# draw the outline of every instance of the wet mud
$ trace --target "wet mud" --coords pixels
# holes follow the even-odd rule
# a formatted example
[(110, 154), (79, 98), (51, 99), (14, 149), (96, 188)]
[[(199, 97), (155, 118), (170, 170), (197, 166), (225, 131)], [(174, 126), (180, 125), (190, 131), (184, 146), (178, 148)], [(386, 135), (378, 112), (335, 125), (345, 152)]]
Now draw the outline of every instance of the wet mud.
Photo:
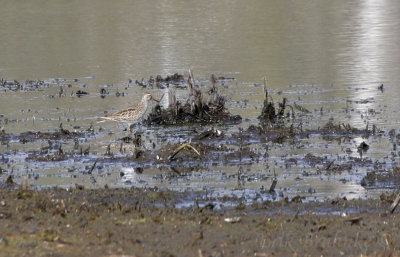
[[(26, 187), (13, 190), (0, 190), (0, 249), (3, 256), (249, 256), (318, 256), (322, 255), (327, 256), (399, 256), (399, 238), (398, 228), (400, 220), (398, 210), (392, 214), (387, 211), (395, 195), (383, 195), (380, 200), (348, 200), (340, 198), (318, 203), (302, 203), (299, 198), (287, 199), (277, 202), (266, 202), (249, 206), (243, 205), (233, 208), (217, 209), (211, 200), (200, 195), (148, 189), (106, 189), (88, 190), (81, 188), (32, 190)], [(191, 208), (176, 208), (182, 198), (188, 198), (195, 203)], [(225, 201), (241, 201), (230, 198)]]
[[(90, 153), (90, 147), (79, 146), (77, 139), (93, 137), (94, 133), (91, 128), (77, 132), (71, 132), (65, 129), (53, 132), (26, 132), (19, 134), (0, 133), (2, 144), (6, 144), (11, 140), (15, 140), (23, 144), (36, 141), (42, 141), (47, 143), (38, 150), (29, 151), (25, 161), (51, 162), (68, 160), (83, 161), (89, 154), (93, 161), (108, 163), (128, 163), (134, 161), (137, 166), (168, 165), (180, 165), (188, 163), (194, 166), (207, 166), (214, 163), (229, 164), (241, 163), (250, 165), (264, 159), (266, 153), (252, 150), (249, 146), (256, 142), (264, 143), (271, 142), (280, 144), (303, 138), (307, 139), (312, 134), (319, 134), (325, 137), (334, 137), (339, 140), (344, 138), (355, 137), (359, 135), (370, 135), (371, 131), (353, 129), (348, 125), (345, 129), (340, 125), (334, 125), (330, 122), (321, 129), (311, 130), (303, 130), (292, 126), (288, 127), (282, 125), (270, 127), (266, 126), (251, 126), (246, 130), (241, 129), (229, 136), (224, 135), (220, 130), (210, 129), (200, 133), (193, 132), (188, 138), (190, 148), (184, 149), (172, 159), (173, 152), (184, 143), (167, 143), (153, 149), (146, 149), (141, 146), (141, 140), (133, 136), (126, 136), (119, 139), (117, 143), (107, 146), (103, 153)], [(312, 166), (323, 165), (325, 170), (336, 171), (350, 170), (353, 165), (372, 165), (372, 162), (361, 158), (348, 158), (348, 162), (340, 165), (335, 164), (333, 160), (315, 156), (310, 153), (301, 159), (288, 159), (287, 163), (295, 164), (300, 161), (304, 161)], [(70, 148), (64, 148), (60, 142), (69, 142), (75, 142)]]
[[(141, 125), (160, 132), (167, 128), (173, 128), (178, 132), (183, 128), (199, 124), (196, 128), (185, 131), (175, 138), (173, 134), (157, 134), (158, 140), (148, 139), (146, 134), (139, 132), (135, 135), (125, 135), (103, 145), (101, 149), (92, 146), (97, 138), (106, 133), (102, 127), (97, 126), (92, 122), (83, 126), (75, 126), (71, 129), (61, 123), (58, 128), (44, 132), (40, 131), (25, 131), (18, 134), (0, 129), (0, 143), (5, 146), (16, 144), (27, 145), (27, 150), (20, 158), (31, 164), (39, 163), (39, 167), (46, 167), (46, 163), (85, 163), (85, 175), (88, 171), (101, 172), (100, 168), (106, 165), (125, 165), (137, 169), (141, 169), (155, 166), (161, 169), (179, 169), (183, 167), (192, 169), (207, 168), (220, 165), (231, 167), (237, 166), (239, 178), (241, 166), (265, 165), (266, 175), (261, 175), (255, 180), (274, 179), (272, 169), (265, 164), (271, 156), (270, 147), (278, 146), (301, 147), (299, 143), (317, 138), (326, 144), (336, 142), (347, 146), (353, 140), (361, 138), (365, 140), (352, 147), (342, 147), (343, 154), (357, 152), (358, 156), (341, 157), (316, 155), (311, 152), (296, 156), (282, 156), (284, 168), (294, 168), (304, 164), (307, 168), (296, 178), (340, 174), (354, 175), (357, 169), (369, 170), (360, 184), (366, 188), (389, 184), (383, 187), (395, 188), (400, 183), (386, 169), (383, 161), (381, 170), (375, 167), (377, 162), (362, 156), (374, 147), (364, 141), (389, 137), (393, 143), (394, 151), (399, 137), (395, 130), (384, 131), (373, 125), (368, 125), (363, 129), (355, 128), (348, 124), (338, 122), (333, 118), (316, 128), (304, 127), (302, 120), (305, 115), (317, 118), (322, 114), (322, 108), (317, 114), (280, 94), (281, 101), (273, 101), (279, 97), (268, 91), (264, 80), (264, 100), (257, 123), (244, 128), (239, 126), (242, 121), (242, 117), (230, 113), (226, 105), (226, 96), (221, 94), (221, 88), (234, 79), (211, 75), (210, 79), (203, 81), (195, 80), (191, 69), (185, 75), (175, 74), (163, 77), (159, 75), (142, 82), (130, 80), (123, 88), (127, 89), (133, 85), (149, 88), (168, 88), (168, 106), (156, 104)], [(11, 91), (44, 90), (55, 86), (61, 90), (59, 96), (84, 97), (94, 94), (86, 91), (88, 87), (77, 79), (70, 81), (58, 79), (49, 82), (29, 80), (23, 83), (16, 81), (2, 79), (0, 85), (2, 89)], [(13, 170), (13, 154), (1, 154), (0, 163), (4, 174), (12, 174), (6, 170)], [(113, 85), (108, 85), (95, 94), (103, 98), (112, 95)], [(185, 97), (178, 100), (176, 94), (177, 89), (185, 93)], [(7, 125), (9, 119), (3, 115), (0, 124)], [(115, 96), (125, 96), (124, 92), (117, 88)], [(73, 90), (70, 94), (65, 92), (67, 88)], [(343, 178), (342, 183), (349, 182)], [(16, 173), (11, 175), (20, 178)]]
[[(264, 80), (264, 95), (256, 121), (248, 125), (246, 119), (229, 111), (226, 97), (221, 91), (236, 79), (212, 75), (208, 80), (195, 80), (190, 69), (186, 75), (155, 76), (146, 81), (130, 80), (124, 85), (105, 85), (94, 90), (79, 80), (26, 81), (0, 80), (0, 89), (7, 93), (46, 91), (45, 98), (69, 97), (76, 101), (103, 100), (107, 98), (128, 96), (132, 86), (165, 92), (156, 94), (162, 100), (165, 96), (167, 104), (157, 103), (142, 122), (134, 128), (134, 133), (117, 126), (112, 129), (97, 125), (96, 117), (76, 125), (77, 117), (55, 117), (52, 127), (37, 131), (29, 128), (19, 133), (7, 128), (24, 121), (0, 112), (0, 228), (0, 251), (7, 256), (48, 256), (56, 254), (63, 256), (225, 256), (316, 255), (335, 256), (339, 255), (360, 256), (399, 255), (398, 210), (390, 205), (396, 201), (394, 191), (400, 186), (400, 172), (397, 166), (399, 137), (396, 129), (386, 130), (367, 122), (364, 128), (356, 128), (333, 117), (309, 125), (310, 121), (321, 119), (329, 109), (309, 110), (286, 94), (269, 92)], [(344, 186), (356, 184), (364, 190), (378, 192), (377, 198), (348, 200), (344, 197), (320, 197), (316, 180), (336, 181)], [(369, 104), (370, 101), (347, 101), (346, 104)], [(383, 154), (376, 145), (389, 145)], [(51, 185), (54, 178), (63, 182)], [(343, 113), (352, 112), (347, 106)], [(369, 158), (371, 153), (381, 157)], [(34, 184), (42, 180), (41, 185)]]

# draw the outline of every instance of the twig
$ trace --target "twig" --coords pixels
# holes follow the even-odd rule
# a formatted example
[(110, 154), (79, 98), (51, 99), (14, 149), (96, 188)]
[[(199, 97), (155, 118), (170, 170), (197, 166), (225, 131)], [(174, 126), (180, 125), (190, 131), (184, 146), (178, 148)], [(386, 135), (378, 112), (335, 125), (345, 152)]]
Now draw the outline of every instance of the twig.
[(332, 166), (335, 161), (335, 160), (331, 161), (325, 168), (325, 170), (329, 170), (331, 166)]
[(359, 216), (357, 217), (351, 218), (344, 220), (344, 222), (348, 222), (352, 225), (360, 225), (360, 223), (363, 218), (364, 217)]
[(291, 105), (287, 104), (285, 105), (289, 107), (290, 107), (292, 112), (292, 118), (294, 119), (295, 118), (294, 109)]
[(189, 148), (193, 150), (196, 154), (200, 156), (201, 155), (198, 150), (194, 148), (194, 147), (187, 143), (183, 144), (176, 149), (172, 155), (168, 157), (169, 162), (170, 161), (181, 151), (185, 148)]
[(294, 107), (300, 111), (304, 113), (310, 113), (310, 111), (304, 107), (299, 105), (295, 103), (294, 102)]
[(94, 169), (96, 165), (98, 160), (96, 160), (88, 172), (88, 174), (92, 174), (92, 172)]
[(396, 197), (390, 208), (390, 212), (393, 213), (399, 204), (400, 202), (400, 192), (399, 192)]
[(275, 192), (275, 188), (277, 184), (278, 180), (277, 182), (277, 177), (274, 169), (274, 178), (270, 187), (269, 192), (270, 194), (271, 192), (271, 194)]
[(181, 176), (181, 174), (176, 168), (171, 166), (170, 169), (171, 171), (180, 176)]

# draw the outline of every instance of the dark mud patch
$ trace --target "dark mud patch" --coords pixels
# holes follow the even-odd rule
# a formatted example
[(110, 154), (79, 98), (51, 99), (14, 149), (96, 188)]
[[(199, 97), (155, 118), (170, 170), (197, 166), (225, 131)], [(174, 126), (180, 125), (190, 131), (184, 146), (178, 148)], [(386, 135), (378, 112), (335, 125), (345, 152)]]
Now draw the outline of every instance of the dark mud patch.
[[(0, 90), (20, 91), (24, 92), (33, 91), (42, 91), (48, 88), (55, 87), (59, 87), (60, 90), (58, 96), (65, 96), (65, 88), (69, 88), (80, 83), (80, 79), (76, 79), (68, 80), (69, 79), (56, 78), (44, 80), (26, 80), (25, 82), (21, 82), (16, 80), (1, 78), (0, 81)], [(87, 87), (87, 84), (81, 84), (82, 87)], [(52, 98), (55, 95), (48, 96)], [(83, 92), (83, 90), (77, 90)], [(79, 95), (78, 91), (76, 95)]]
[(48, 140), (62, 141), (67, 140), (71, 140), (76, 138), (80, 138), (87, 137), (93, 134), (93, 130), (91, 126), (87, 131), (83, 132), (74, 131), (70, 131), (62, 128), (56, 131), (52, 132), (29, 131), (18, 134), (11, 134), (4, 131), (0, 131), (0, 142), (4, 145), (10, 141), (17, 141), (23, 144), (30, 142), (38, 141), (43, 140), (47, 141)]
[[(354, 167), (372, 167), (373, 163), (371, 159), (349, 157), (346, 162), (336, 159), (331, 159), (314, 156), (313, 154), (309, 153), (303, 158), (304, 162), (309, 164), (313, 168), (315, 168), (314, 172), (303, 172), (302, 175), (305, 176), (317, 176), (324, 175), (328, 176), (338, 174), (347, 173), (349, 174), (354, 173)], [(296, 162), (297, 164), (297, 159), (294, 159)], [(343, 183), (347, 181), (342, 180)]]
[(61, 146), (58, 150), (51, 152), (53, 153), (48, 153), (48, 150), (43, 149), (39, 152), (37, 152), (29, 153), (27, 158), (24, 160), (28, 161), (45, 162), (55, 162), (68, 160), (69, 158), (73, 157), (72, 155), (68, 154), (64, 154), (63, 149), (62, 151)]
[(400, 184), (400, 167), (394, 167), (393, 169), (389, 170), (380, 170), (380, 169), (369, 172), (366, 175), (361, 181), (361, 185), (366, 188), (398, 188)]
[[(177, 73), (174, 73), (174, 74), (163, 76), (162, 75), (152, 76), (147, 80), (146, 81), (143, 77), (141, 80), (135, 80), (134, 83), (139, 86), (145, 88), (158, 88), (162, 89), (167, 88), (171, 86), (173, 86), (176, 88), (182, 89), (186, 89), (188, 87), (185, 83), (185, 76), (181, 74)], [(217, 81), (223, 85), (227, 82), (236, 80), (234, 79), (236, 78), (228, 78), (221, 76), (217, 78), (214, 76), (215, 81)], [(129, 80), (129, 83), (133, 83), (133, 80)]]
[(372, 126), (372, 129), (369, 129), (368, 126), (364, 129), (360, 129), (354, 128), (348, 124), (335, 124), (333, 120), (331, 120), (323, 127), (314, 131), (311, 130), (310, 133), (320, 133), (323, 137), (325, 139), (329, 140), (340, 137), (347, 137), (352, 138), (358, 136), (360, 136), (364, 138), (368, 138), (371, 135), (375, 135), (384, 133), (382, 131), (378, 131), (375, 125)]
[(29, 142), (37, 140), (70, 140), (76, 138), (83, 137), (87, 136), (87, 133), (83, 132), (70, 131), (66, 129), (61, 129), (61, 130), (53, 132), (34, 132), (30, 131), (21, 133), (18, 137), (20, 142)]
[(51, 87), (51, 84), (44, 82), (46, 81), (38, 80), (28, 80), (24, 82), (20, 82), (16, 80), (9, 80), (2, 78), (0, 81), (0, 89), (6, 90), (17, 91), (31, 91), (38, 90), (38, 89)]
[[(176, 152), (170, 149), (178, 149), (181, 144), (176, 144), (172, 145), (168, 144), (164, 146), (157, 152), (157, 156), (160, 156), (160, 159), (167, 160), (171, 162), (180, 163), (184, 162), (187, 160), (195, 160), (202, 164), (223, 163), (228, 164), (237, 163), (241, 161), (251, 164), (258, 156), (256, 153), (247, 148), (239, 149), (232, 148), (222, 145), (208, 145), (200, 143), (195, 143), (191, 146), (195, 149), (190, 150), (190, 149), (184, 150), (180, 153), (176, 154), (173, 159), (171, 156)], [(195, 150), (197, 150), (199, 154), (197, 154)]]
[[(388, 215), (386, 211), (393, 200), (391, 195), (383, 197), (384, 201), (338, 199), (324, 202), (306, 204), (296, 201), (267, 202), (247, 207), (224, 209), (216, 209), (206, 200), (198, 199), (198, 205), (195, 195), (165, 191), (129, 189), (108, 189), (90, 190), (74, 189), (68, 190), (56, 189), (36, 191), (26, 190), (1, 190), (0, 209), (0, 249), (5, 256), (20, 256), (24, 255), (39, 256), (58, 255), (69, 256), (274, 256), (321, 256), (361, 256), (399, 255), (400, 243), (398, 229), (400, 222), (398, 211)], [(177, 198), (193, 197), (194, 206), (181, 209), (174, 208)]]
[[(171, 86), (169, 85), (173, 85), (177, 86), (182, 85), (185, 83), (184, 76), (180, 74), (176, 73), (175, 74), (169, 75), (168, 75), (164, 77), (162, 75), (158, 75), (154, 77), (152, 75), (146, 82), (143, 78), (141, 81), (137, 80), (135, 80), (135, 84), (144, 88), (149, 88), (147, 87), (154, 88), (154, 87), (161, 88), (165, 88)], [(134, 81), (129, 81), (130, 83)]]
[(363, 137), (367, 138), (374, 133), (370, 130), (362, 130), (354, 128), (349, 125), (336, 125), (330, 120), (324, 127), (315, 129), (303, 129), (301, 124), (296, 125), (294, 124), (287, 125), (282, 123), (280, 124), (270, 124), (262, 123), (259, 125), (250, 125), (247, 130), (237, 133), (233, 133), (232, 138), (227, 140), (231, 142), (238, 143), (239, 140), (246, 144), (261, 142), (261, 143), (270, 142), (281, 144), (288, 141), (291, 142), (296, 139), (308, 138), (312, 136), (321, 136), (325, 140), (329, 141), (346, 139), (350, 138)]
[[(234, 147), (229, 147), (222, 145), (211, 145), (199, 143), (183, 144), (174, 144), (168, 143), (155, 150), (147, 150), (136, 147), (132, 147), (126, 148), (122, 145), (122, 149), (126, 149), (123, 155), (121, 155), (119, 150), (116, 152), (110, 152), (97, 159), (98, 162), (103, 163), (130, 163), (136, 167), (153, 166), (169, 166), (176, 167), (180, 166), (189, 167), (206, 167), (210, 165), (221, 163), (226, 164), (237, 164), (235, 163), (251, 164), (259, 159), (259, 155), (248, 148), (239, 149)], [(74, 156), (75, 160), (79, 159), (80, 155)], [(184, 145), (189, 146), (181, 149)]]
[(315, 167), (318, 164), (322, 164), (325, 160), (325, 158), (313, 155), (314, 154), (309, 153), (304, 157), (304, 161), (310, 165), (311, 167)]
[(238, 133), (234, 133), (232, 139), (234, 142), (237, 138), (245, 143), (245, 144), (257, 142), (266, 142), (270, 141), (276, 143), (282, 144), (284, 142), (288, 140), (293, 140), (293, 138), (297, 136), (302, 137), (307, 137), (309, 134), (301, 129), (294, 126), (277, 125), (277, 126), (251, 125), (248, 129)]

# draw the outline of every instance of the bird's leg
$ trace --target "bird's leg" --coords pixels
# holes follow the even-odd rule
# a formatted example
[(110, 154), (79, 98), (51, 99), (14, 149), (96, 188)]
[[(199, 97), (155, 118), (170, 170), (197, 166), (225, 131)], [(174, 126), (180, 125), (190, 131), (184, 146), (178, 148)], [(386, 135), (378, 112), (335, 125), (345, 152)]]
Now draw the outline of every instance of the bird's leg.
[(133, 129), (135, 124), (131, 124), (129, 127), (129, 131), (131, 135), (133, 131)]

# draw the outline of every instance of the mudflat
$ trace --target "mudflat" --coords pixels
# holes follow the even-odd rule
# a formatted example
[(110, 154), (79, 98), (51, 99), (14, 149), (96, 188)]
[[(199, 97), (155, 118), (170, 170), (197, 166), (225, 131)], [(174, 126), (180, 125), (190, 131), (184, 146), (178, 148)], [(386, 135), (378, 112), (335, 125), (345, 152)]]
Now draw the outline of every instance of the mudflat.
[[(348, 200), (340, 198), (319, 202), (302, 203), (300, 198), (287, 199), (275, 202), (268, 201), (251, 205), (240, 205), (240, 199), (226, 199), (227, 202), (238, 201), (234, 207), (213, 204), (212, 199), (202, 199), (202, 204), (197, 203), (196, 196), (191, 193), (152, 189), (100, 189), (90, 190), (79, 187), (69, 190), (56, 188), (39, 190), (28, 189), (0, 189), (0, 256), (274, 256), (399, 256), (400, 243), (398, 229), (400, 225), (399, 211), (389, 212), (390, 206), (394, 199), (394, 195), (383, 195), (378, 200)], [(193, 204), (183, 208), (177, 208), (181, 199), (193, 197)]]

